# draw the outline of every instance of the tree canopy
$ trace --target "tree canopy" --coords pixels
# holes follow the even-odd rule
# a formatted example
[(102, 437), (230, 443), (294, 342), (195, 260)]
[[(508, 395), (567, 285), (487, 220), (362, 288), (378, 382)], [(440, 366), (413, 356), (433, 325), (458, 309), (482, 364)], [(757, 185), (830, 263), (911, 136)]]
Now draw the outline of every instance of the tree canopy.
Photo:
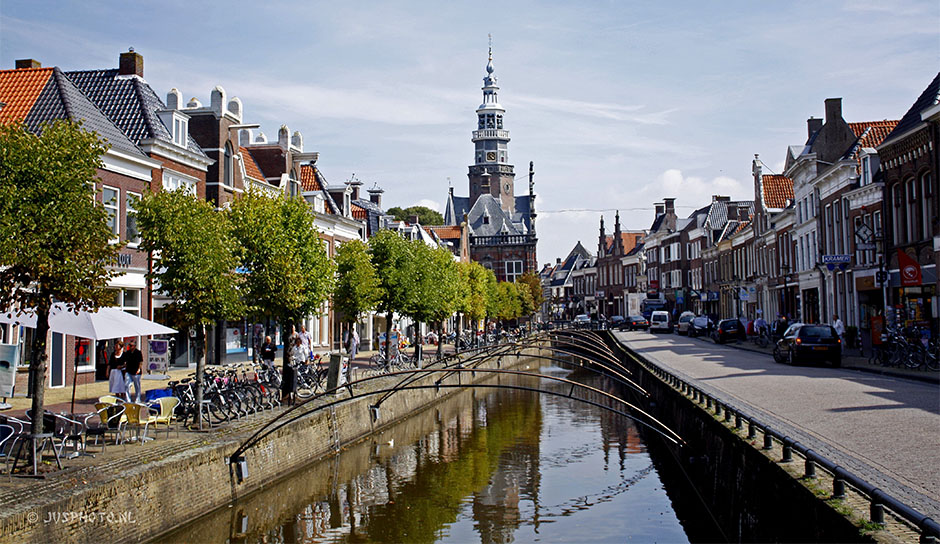
[(345, 316), (348, 322), (357, 320), (362, 313), (375, 309), (383, 294), (380, 279), (370, 259), (368, 246), (360, 240), (354, 240), (342, 244), (336, 251), (335, 259), (337, 270), (337, 280), (333, 295), (334, 308)]
[(417, 216), (420, 224), (425, 225), (442, 225), (444, 222), (443, 216), (438, 212), (424, 206), (415, 205), (407, 208), (395, 207), (390, 208), (385, 212), (394, 217), (399, 221), (409, 221), (411, 216)]
[(314, 224), (314, 217), (307, 203), (301, 197), (271, 196), (252, 189), (234, 201), (228, 213), (237, 247), (236, 255), (246, 278), (243, 292), (249, 314), (256, 317), (273, 317), (284, 325), (310, 314), (317, 313), (330, 294), (334, 277), (333, 265), (327, 255), (324, 245)]
[[(30, 133), (24, 124), (0, 124), (0, 307), (7, 308), (14, 305), (36, 308), (37, 324), (31, 347), (30, 366), (32, 413), (42, 414), (45, 384), (46, 340), (49, 312), (55, 299), (72, 308), (92, 310), (106, 304), (111, 296), (106, 287), (113, 274), (107, 266), (114, 261), (121, 245), (110, 243), (113, 234), (107, 224), (107, 213), (94, 199), (94, 183), (106, 148), (95, 134), (84, 131), (80, 125), (67, 121), (56, 121), (41, 128), (38, 134)], [(41, 418), (34, 418), (31, 433), (42, 433)]]

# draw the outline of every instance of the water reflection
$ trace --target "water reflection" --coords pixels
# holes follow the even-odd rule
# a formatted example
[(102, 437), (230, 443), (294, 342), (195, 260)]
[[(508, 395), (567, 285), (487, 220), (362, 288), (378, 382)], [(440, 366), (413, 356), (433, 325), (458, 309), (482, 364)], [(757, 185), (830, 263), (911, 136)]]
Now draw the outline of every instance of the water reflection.
[[(519, 541), (687, 541), (636, 428), (624, 418), (569, 399), (521, 391), (480, 389), (460, 393), (439, 407), (413, 417), (368, 442), (352, 446), (335, 459), (313, 465), (256, 494), (241, 499), (236, 506), (206, 516), (162, 539), (174, 542), (486, 542), (503, 543)], [(557, 387), (557, 382), (545, 381), (541, 388)]]

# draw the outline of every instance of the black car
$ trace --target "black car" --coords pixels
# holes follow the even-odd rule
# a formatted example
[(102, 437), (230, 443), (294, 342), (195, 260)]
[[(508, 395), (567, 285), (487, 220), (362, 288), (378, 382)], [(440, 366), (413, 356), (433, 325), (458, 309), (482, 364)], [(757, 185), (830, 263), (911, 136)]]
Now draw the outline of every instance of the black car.
[(648, 330), (649, 326), (649, 322), (643, 315), (630, 315), (618, 326), (622, 330), (634, 330), (641, 329)]
[(714, 327), (714, 324), (711, 319), (706, 316), (697, 316), (692, 319), (688, 329), (688, 335), (691, 337), (705, 336), (709, 335)]
[(719, 322), (712, 332), (712, 338), (715, 343), (723, 343), (732, 340), (744, 340), (746, 336), (745, 330), (743, 325), (739, 319), (724, 319)]
[(797, 323), (790, 326), (775, 346), (773, 354), (775, 361), (779, 363), (797, 364), (806, 361), (827, 361), (835, 367), (841, 366), (842, 348), (842, 342), (835, 330), (832, 326), (826, 325)]

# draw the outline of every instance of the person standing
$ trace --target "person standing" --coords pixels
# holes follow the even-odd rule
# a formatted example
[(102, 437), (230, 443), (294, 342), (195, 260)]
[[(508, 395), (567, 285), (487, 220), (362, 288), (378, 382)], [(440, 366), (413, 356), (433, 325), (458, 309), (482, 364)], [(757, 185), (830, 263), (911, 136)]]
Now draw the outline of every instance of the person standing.
[(844, 324), (837, 314), (833, 314), (833, 327), (838, 335), (839, 338), (844, 340), (845, 328)]
[(128, 348), (124, 355), (126, 383), (126, 395), (128, 402), (131, 402), (130, 391), (132, 383), (135, 389), (135, 400), (132, 402), (141, 403), (141, 378), (143, 358), (141, 351), (136, 348), (136, 341), (133, 340), (127, 343)]
[(347, 348), (348, 357), (349, 361), (347, 367), (347, 382), (352, 382), (352, 370), (353, 362), (358, 352), (360, 342), (360, 338), (357, 330), (355, 324), (353, 324), (349, 333)]
[(312, 360), (313, 356), (313, 349), (312, 338), (305, 326), (301, 326), (300, 338), (307, 352), (308, 356), (308, 360)]
[(123, 399), (127, 390), (124, 375), (125, 362), (124, 361), (124, 346), (123, 341), (119, 340), (115, 342), (115, 347), (108, 363), (109, 379), (109, 392), (113, 395)]
[(261, 346), (259, 351), (262, 364), (267, 368), (274, 369), (274, 362), (276, 355), (277, 349), (272, 341), (271, 336), (265, 336), (264, 342)]

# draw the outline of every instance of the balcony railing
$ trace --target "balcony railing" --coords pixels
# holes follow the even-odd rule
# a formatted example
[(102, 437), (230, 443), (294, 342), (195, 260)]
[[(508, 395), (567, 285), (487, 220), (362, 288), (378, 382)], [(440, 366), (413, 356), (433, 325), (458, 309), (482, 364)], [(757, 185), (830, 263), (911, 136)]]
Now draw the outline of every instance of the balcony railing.
[(469, 236), (471, 246), (484, 246), (507, 245), (523, 245), (536, 243), (537, 239), (535, 235), (495, 235), (491, 236)]
[(483, 129), (481, 130), (474, 130), (472, 133), (472, 140), (474, 141), (482, 139), (490, 139), (494, 138), (508, 140), (510, 139), (509, 132), (508, 130), (498, 129)]

